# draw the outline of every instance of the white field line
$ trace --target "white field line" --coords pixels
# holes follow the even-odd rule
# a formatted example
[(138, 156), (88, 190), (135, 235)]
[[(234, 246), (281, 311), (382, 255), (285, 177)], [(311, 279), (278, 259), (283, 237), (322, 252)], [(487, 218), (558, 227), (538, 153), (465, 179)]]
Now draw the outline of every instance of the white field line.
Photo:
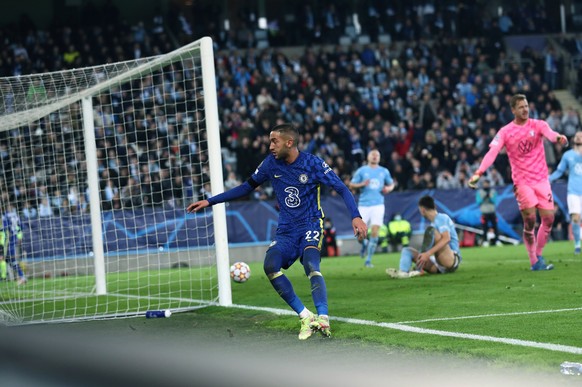
[[(409, 326), (402, 323), (388, 323), (349, 318), (330, 316), (330, 319), (347, 323), (385, 328), (415, 333), (428, 334), (441, 336), (458, 338), (500, 343), (518, 346), (543, 349), (560, 352), (576, 354), (582, 354), (582, 347), (577, 347), (548, 343), (543, 343), (532, 341), (472, 334), (444, 331), (432, 329), (427, 329)], [(256, 307), (245, 305), (232, 305), (232, 307), (250, 310), (257, 310), (269, 312), (280, 315), (296, 315), (293, 311), (272, 308), (260, 307)]]
[(582, 306), (577, 308), (569, 308), (550, 310), (531, 311), (502, 313), (465, 316), (438, 318), (420, 320), (416, 320), (406, 321), (397, 322), (397, 324), (409, 324), (429, 322), (448, 321), (468, 319), (488, 318), (493, 317), (517, 316), (524, 315), (540, 314), (549, 313), (558, 313), (574, 311), (582, 311)]

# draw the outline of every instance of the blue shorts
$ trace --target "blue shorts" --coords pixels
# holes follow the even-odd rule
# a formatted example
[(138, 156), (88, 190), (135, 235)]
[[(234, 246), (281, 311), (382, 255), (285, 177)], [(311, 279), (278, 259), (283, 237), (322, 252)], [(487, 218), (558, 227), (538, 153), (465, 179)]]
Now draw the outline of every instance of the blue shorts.
[(282, 226), (278, 226), (275, 237), (268, 250), (274, 249), (278, 249), (282, 256), (282, 269), (288, 269), (298, 258), (302, 258), (303, 252), (309, 245), (320, 249), (323, 238), (323, 219), (315, 219), (311, 221), (301, 224), (297, 224)]

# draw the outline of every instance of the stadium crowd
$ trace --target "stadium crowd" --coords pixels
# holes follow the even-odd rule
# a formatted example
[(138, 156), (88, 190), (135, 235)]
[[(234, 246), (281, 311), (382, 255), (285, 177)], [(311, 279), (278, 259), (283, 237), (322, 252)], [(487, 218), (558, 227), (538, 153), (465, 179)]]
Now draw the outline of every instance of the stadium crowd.
[[(280, 122), (295, 122), (302, 132), (300, 149), (321, 156), (346, 183), (372, 149), (381, 151), (383, 163), (393, 175), (397, 191), (463, 188), (478, 165), (496, 131), (512, 119), (508, 101), (512, 94), (523, 93), (529, 98), (531, 117), (547, 120), (554, 130), (569, 135), (581, 127), (578, 111), (562, 107), (552, 91), (561, 85), (559, 66), (546, 68), (560, 59), (556, 51), (539, 52), (526, 48), (515, 58), (504, 48), (504, 34), (539, 30), (537, 23), (544, 18), (535, 8), (523, 24), (515, 25), (507, 13), (498, 18), (484, 18), (484, 24), (468, 23), (462, 12), (480, 13), (478, 7), (443, 10), (382, 12), (376, 24), (365, 23), (373, 38), (371, 44), (337, 45), (338, 34), (322, 33), (299, 38), (311, 43), (296, 54), (279, 47), (255, 48), (253, 39), (218, 31), (212, 20), (207, 26), (216, 40), (216, 68), (225, 182), (227, 190), (249, 176), (267, 152), (269, 128)], [(158, 109), (167, 94), (164, 83), (155, 81), (145, 83), (129, 97), (148, 100), (139, 111), (127, 111), (126, 94), (118, 90), (94, 99), (102, 202), (105, 209), (131, 208), (146, 205), (182, 206), (187, 202), (210, 194), (208, 171), (192, 162), (207, 160), (205, 145), (197, 141), (197, 130), (186, 110), (164, 111)], [(22, 19), (18, 28), (1, 28), (0, 76), (16, 76), (111, 63), (169, 52), (187, 40), (194, 40), (196, 32), (183, 14), (157, 15), (152, 22), (127, 26), (113, 8), (100, 10), (109, 23), (83, 23), (83, 27), (62, 25), (46, 30), (37, 29), (29, 19)], [(80, 139), (69, 135), (65, 127), (41, 121), (27, 128), (0, 133), (0, 174), (4, 175), (3, 200), (15, 203), (25, 217), (85, 212), (88, 208), (85, 160)], [(512, 182), (507, 158), (501, 155), (486, 176), (494, 187)], [(560, 145), (546, 144), (547, 165), (554, 168), (563, 151)], [(167, 98), (184, 106), (195, 97), (176, 88)], [(314, 18), (323, 22), (336, 12), (331, 5)], [(253, 193), (253, 199), (269, 198), (272, 193), (268, 188)], [(380, 33), (391, 33), (392, 43), (375, 43)], [(31, 147), (35, 135), (43, 136), (42, 147)], [(365, 15), (371, 18), (379, 11), (372, 6)], [(451, 27), (451, 19), (459, 22), (457, 29)]]

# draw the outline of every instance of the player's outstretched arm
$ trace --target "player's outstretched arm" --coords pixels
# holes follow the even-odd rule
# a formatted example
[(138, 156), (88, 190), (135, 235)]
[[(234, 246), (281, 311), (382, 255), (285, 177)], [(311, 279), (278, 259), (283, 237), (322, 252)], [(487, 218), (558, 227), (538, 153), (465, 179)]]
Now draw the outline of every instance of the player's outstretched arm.
[(189, 213), (193, 213), (198, 211), (209, 206), (210, 206), (210, 204), (208, 200), (200, 200), (202, 201), (198, 201), (191, 204), (187, 207), (187, 212)]
[[(196, 212), (211, 205), (226, 202), (237, 199), (249, 194), (258, 185), (251, 179), (250, 179), (238, 186), (231, 189), (227, 191), (211, 197), (210, 200), (203, 200), (190, 204), (187, 208), (188, 213)], [(256, 184), (254, 188), (250, 183)]]

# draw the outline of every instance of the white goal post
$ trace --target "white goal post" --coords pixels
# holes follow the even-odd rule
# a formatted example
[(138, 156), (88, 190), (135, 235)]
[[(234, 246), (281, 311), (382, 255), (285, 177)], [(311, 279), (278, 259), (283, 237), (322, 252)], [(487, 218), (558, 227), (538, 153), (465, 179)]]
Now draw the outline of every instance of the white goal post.
[(176, 312), (212, 305), (232, 305), (225, 205), (217, 205), (198, 214), (186, 214), (185, 209), (191, 201), (224, 191), (213, 47), (212, 39), (205, 37), (164, 55), (59, 72), (0, 78), (0, 176), (0, 202), (6, 236), (7, 279), (0, 282), (0, 323), (14, 324), (139, 316), (150, 310), (169, 309)]

